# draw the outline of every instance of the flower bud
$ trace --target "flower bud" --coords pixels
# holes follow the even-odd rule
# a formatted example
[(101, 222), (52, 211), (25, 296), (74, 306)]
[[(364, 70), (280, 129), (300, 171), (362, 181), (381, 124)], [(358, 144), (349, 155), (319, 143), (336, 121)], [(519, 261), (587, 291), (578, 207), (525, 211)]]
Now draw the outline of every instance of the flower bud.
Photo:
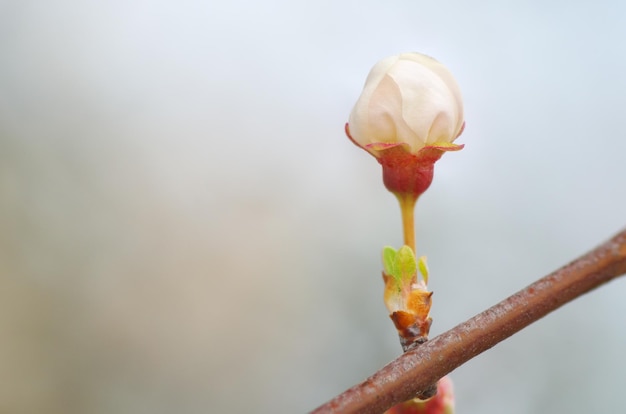
[(401, 403), (386, 411), (385, 414), (454, 414), (455, 404), (454, 395), (452, 382), (448, 376), (444, 376), (437, 384), (437, 389), (436, 396), (425, 401), (418, 399), (418, 398)]
[[(383, 279), (385, 284), (384, 301), (393, 322), (398, 332), (401, 344), (405, 352), (412, 347), (427, 340), (432, 320), (429, 314), (431, 306), (431, 298), (434, 293), (427, 290), (428, 272), (424, 256), (417, 260), (411, 248), (405, 245), (397, 251), (388, 245), (383, 250), (383, 262), (384, 266)], [(418, 279), (418, 269), (422, 277)]]
[(382, 59), (372, 69), (367, 79), (362, 93), (350, 115), (346, 130), (348, 137), (357, 145), (375, 156), (383, 166), (383, 177), (386, 187), (396, 194), (409, 194), (416, 198), (427, 189), (432, 180), (434, 164), (445, 151), (458, 150), (464, 146), (452, 144), (464, 129), (463, 103), (458, 85), (447, 68), (434, 59), (420, 53), (406, 53)]

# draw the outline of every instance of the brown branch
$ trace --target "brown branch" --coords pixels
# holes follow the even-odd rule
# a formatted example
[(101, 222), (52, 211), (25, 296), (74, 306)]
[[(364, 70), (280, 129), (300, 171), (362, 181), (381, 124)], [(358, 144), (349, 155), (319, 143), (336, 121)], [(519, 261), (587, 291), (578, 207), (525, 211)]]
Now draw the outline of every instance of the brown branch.
[(558, 270), (536, 282), (476, 316), (397, 358), (363, 382), (349, 389), (313, 411), (312, 414), (333, 413), (381, 413), (398, 403), (413, 398), (417, 393), (466, 362), (568, 302), (621, 275), (626, 273), (626, 229), (610, 240)]

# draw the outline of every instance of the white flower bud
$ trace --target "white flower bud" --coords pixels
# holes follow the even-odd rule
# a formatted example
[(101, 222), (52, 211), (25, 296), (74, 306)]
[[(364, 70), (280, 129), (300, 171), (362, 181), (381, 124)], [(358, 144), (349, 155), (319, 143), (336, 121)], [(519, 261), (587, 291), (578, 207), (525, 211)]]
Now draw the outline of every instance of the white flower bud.
[(434, 59), (420, 53), (405, 53), (381, 60), (372, 69), (367, 78), (362, 94), (351, 112), (349, 120), (349, 135), (356, 144), (369, 151), (375, 156), (379, 155), (378, 150), (389, 144), (408, 144), (407, 150), (412, 154), (417, 154), (420, 149), (429, 146), (440, 146), (452, 143), (461, 133), (464, 125), (463, 106), (460, 90), (455, 80), (446, 67)]

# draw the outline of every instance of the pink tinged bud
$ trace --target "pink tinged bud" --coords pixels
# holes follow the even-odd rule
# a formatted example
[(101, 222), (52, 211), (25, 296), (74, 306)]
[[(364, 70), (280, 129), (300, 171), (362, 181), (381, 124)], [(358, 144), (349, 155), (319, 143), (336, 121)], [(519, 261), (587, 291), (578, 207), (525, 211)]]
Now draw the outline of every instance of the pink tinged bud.
[(448, 376), (444, 376), (437, 384), (437, 395), (425, 401), (417, 399), (414, 399), (398, 404), (386, 411), (386, 414), (453, 414), (455, 404), (452, 383)]
[(347, 136), (357, 145), (376, 157), (383, 167), (383, 177), (386, 187), (396, 194), (419, 196), (428, 188), (432, 180), (434, 164), (446, 151), (460, 150), (464, 146), (452, 144), (464, 129), (463, 106), (459, 87), (447, 68), (433, 58), (417, 53), (405, 53), (384, 59), (373, 67), (366, 81), (362, 94), (353, 108), (346, 129)]

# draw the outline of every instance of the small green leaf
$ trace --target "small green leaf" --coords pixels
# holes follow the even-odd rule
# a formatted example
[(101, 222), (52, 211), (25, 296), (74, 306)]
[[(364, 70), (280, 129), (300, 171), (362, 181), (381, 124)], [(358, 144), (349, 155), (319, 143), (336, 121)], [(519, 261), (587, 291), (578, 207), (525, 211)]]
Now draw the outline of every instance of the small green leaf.
[(396, 280), (398, 279), (396, 267), (395, 265), (396, 261), (397, 251), (393, 248), (389, 246), (385, 246), (383, 249), (383, 260), (384, 270), (387, 275), (393, 276)]
[(422, 275), (423, 279), (426, 284), (428, 283), (429, 272), (427, 264), (426, 256), (421, 256), (418, 261), (418, 266), (419, 270)]
[(415, 256), (412, 250), (409, 246), (404, 245), (399, 249), (397, 253), (395, 267), (398, 273), (398, 278), (405, 282), (412, 280), (416, 274), (417, 270), (417, 265)]

